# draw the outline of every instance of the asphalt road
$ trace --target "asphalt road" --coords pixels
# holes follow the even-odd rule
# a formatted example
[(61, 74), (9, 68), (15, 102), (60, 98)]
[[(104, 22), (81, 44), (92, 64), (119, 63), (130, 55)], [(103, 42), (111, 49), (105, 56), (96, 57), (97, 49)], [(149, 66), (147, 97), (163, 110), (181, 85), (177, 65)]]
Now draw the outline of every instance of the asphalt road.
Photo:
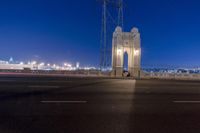
[(0, 77), (0, 133), (200, 133), (200, 82), (196, 81), (181, 81), (159, 80), (137, 80), (111, 79), (90, 78), (44, 77), (4, 77)]

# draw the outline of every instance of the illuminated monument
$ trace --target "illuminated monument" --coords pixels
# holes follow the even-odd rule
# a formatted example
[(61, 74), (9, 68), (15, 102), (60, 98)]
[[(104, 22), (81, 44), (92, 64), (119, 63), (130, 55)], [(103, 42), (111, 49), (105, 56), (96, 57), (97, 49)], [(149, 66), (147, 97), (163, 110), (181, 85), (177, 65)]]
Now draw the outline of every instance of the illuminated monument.
[(112, 52), (112, 75), (115, 76), (120, 77), (123, 75), (124, 67), (124, 56), (126, 52), (128, 56), (128, 71), (131, 77), (138, 77), (140, 76), (140, 72), (141, 54), (140, 35), (140, 34), (137, 28), (134, 28), (130, 31), (132, 32), (123, 32), (121, 27), (117, 27), (115, 30), (114, 34), (113, 32)]

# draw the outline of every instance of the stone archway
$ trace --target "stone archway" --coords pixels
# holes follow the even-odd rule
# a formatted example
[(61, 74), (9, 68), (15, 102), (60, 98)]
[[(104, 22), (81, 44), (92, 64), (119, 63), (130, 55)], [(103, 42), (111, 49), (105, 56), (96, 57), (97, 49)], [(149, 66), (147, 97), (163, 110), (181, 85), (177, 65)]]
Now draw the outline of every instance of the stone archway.
[(140, 72), (141, 53), (140, 40), (140, 34), (137, 28), (134, 28), (130, 31), (132, 32), (123, 32), (121, 27), (117, 27), (114, 33), (113, 34), (112, 53), (112, 75), (115, 76), (121, 77), (123, 73), (124, 57), (124, 52), (127, 52), (128, 56), (128, 70), (131, 76), (134, 77), (138, 77)]
[(127, 71), (128, 73), (128, 61), (129, 57), (127, 51), (124, 51), (123, 58), (123, 71)]

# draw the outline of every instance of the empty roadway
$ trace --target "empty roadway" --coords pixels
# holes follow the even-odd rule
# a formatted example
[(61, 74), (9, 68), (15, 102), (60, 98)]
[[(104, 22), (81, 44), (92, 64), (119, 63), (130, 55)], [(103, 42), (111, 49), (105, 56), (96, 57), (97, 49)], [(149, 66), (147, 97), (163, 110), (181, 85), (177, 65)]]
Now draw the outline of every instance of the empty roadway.
[(162, 80), (142, 80), (120, 79), (114, 79), (96, 78), (92, 77), (88, 78), (66, 77), (50, 77), (46, 76), (42, 77), (24, 77), (10, 76), (6, 77), (5, 75), (0, 77), (0, 133), (179, 133), (200, 133), (200, 82), (196, 81), (184, 81)]

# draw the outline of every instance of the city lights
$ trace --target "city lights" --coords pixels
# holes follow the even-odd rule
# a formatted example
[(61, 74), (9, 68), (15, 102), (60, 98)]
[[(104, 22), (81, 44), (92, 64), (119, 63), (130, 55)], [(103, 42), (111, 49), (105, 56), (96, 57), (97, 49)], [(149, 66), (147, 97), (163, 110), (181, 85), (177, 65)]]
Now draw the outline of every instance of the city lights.
[(24, 70), (26, 68), (27, 70), (27, 68), (31, 70), (46, 70), (51, 71), (49, 70), (68, 71), (85, 70), (98, 70), (98, 68), (92, 66), (88, 67), (89, 66), (85, 67), (80, 67), (80, 63), (78, 62), (77, 62), (73, 64), (68, 62), (60, 63), (61, 65), (53, 63), (55, 64), (53, 64), (42, 62), (41, 62), (34, 60), (26, 62), (27, 61), (16, 61), (12, 60), (12, 62), (8, 61), (6, 61), (0, 60), (0, 69), (10, 70), (8, 69), (17, 70)]
[(80, 65), (80, 63), (78, 61), (76, 64), (76, 68), (79, 69)]
[(20, 62), (20, 65), (24, 65), (24, 62)]
[(43, 62), (38, 65), (43, 66), (46, 64)]
[(32, 65), (36, 65), (38, 63), (36, 61), (32, 61), (31, 63)]

